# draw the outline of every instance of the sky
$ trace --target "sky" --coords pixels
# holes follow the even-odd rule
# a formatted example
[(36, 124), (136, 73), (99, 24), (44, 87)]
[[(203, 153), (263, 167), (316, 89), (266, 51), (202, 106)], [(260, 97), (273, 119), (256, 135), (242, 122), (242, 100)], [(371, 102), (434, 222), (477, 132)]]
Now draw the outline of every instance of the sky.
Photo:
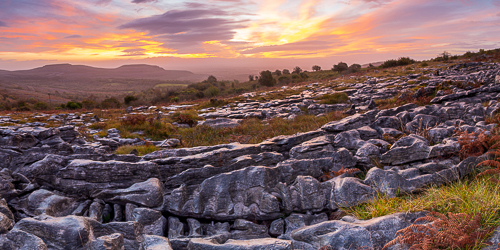
[(200, 71), (249, 67), (274, 70), (296, 66), (308, 69), (317, 64), (324, 68), (330, 68), (339, 61), (361, 64), (408, 56), (418, 60), (429, 59), (445, 51), (456, 54), (483, 49), (500, 48), (500, 0), (271, 0), (216, 0), (194, 1), (172, 0), (0, 0), (0, 69), (9, 70), (28, 69), (48, 64), (67, 63), (112, 68), (127, 64), (153, 64), (169, 69), (182, 69)]

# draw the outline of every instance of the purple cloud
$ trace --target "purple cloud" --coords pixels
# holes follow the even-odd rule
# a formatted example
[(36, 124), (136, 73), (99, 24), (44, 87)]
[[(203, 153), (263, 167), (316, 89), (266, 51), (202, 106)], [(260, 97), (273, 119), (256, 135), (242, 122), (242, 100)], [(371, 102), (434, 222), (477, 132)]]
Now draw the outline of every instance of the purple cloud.
[(4, 22), (0, 20), (0, 27), (8, 27), (8, 25)]
[(137, 4), (142, 3), (157, 2), (157, 0), (133, 0), (132, 3), (136, 3)]
[(82, 36), (80, 35), (69, 35), (71, 36), (67, 36), (63, 38), (69, 39), (78, 38), (82, 38)]
[(157, 15), (145, 18), (138, 19), (122, 25), (117, 28), (122, 29), (132, 29), (140, 31), (146, 31), (160, 39), (165, 40), (170, 48), (181, 47), (185, 47), (189, 45), (199, 44), (205, 41), (215, 40), (224, 41), (232, 39), (235, 33), (235, 29), (244, 27), (245, 20), (239, 21), (230, 19), (231, 14), (215, 9), (195, 9), (193, 10), (175, 10), (169, 11), (161, 15)]

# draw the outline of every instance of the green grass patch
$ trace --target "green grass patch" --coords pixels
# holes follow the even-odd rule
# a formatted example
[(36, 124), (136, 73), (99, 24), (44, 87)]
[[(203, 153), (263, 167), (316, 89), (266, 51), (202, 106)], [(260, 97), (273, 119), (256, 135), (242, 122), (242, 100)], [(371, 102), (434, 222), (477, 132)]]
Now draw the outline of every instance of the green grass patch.
[(437, 187), (431, 187), (422, 193), (417, 195), (406, 195), (399, 197), (391, 198), (384, 195), (379, 195), (376, 199), (371, 202), (348, 208), (344, 208), (344, 211), (360, 219), (369, 219), (390, 214), (401, 212), (413, 212), (425, 210), (438, 212), (443, 214), (452, 213), (481, 214), (482, 218), (481, 224), (483, 228), (492, 227), (496, 227), (500, 225), (500, 184), (490, 180), (488, 176), (476, 178), (471, 177), (466, 179), (451, 183), (445, 186)]
[(116, 149), (114, 153), (117, 154), (128, 154), (135, 149), (138, 153), (138, 156), (146, 155), (147, 154), (160, 150), (160, 148), (156, 146), (152, 145), (141, 145), (137, 146), (129, 145), (123, 145)]
[(324, 104), (332, 104), (347, 103), (349, 100), (348, 95), (344, 92), (338, 92), (336, 93), (323, 95), (315, 99), (319, 100), (319, 103)]

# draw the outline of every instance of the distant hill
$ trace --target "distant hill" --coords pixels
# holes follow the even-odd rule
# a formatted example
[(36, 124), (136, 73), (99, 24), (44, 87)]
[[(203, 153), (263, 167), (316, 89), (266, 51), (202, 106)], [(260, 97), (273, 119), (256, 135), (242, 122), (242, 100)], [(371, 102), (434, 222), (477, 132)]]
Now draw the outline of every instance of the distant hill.
[(23, 99), (33, 98), (36, 100), (46, 101), (50, 93), (53, 98), (59, 98), (61, 102), (72, 99), (79, 100), (92, 96), (103, 97), (110, 96), (121, 95), (133, 92), (139, 92), (147, 89), (177, 87), (204, 80), (209, 75), (195, 74), (193, 72), (182, 70), (166, 70), (158, 66), (141, 64), (133, 65), (126, 65), (113, 69), (99, 68), (82, 65), (60, 64), (55, 64), (28, 70), (22, 70), (12, 71), (0, 70), (0, 90)]
[(98, 68), (84, 65), (58, 64), (53, 65), (49, 65), (29, 70), (8, 71), (0, 70), (0, 77), (43, 77), (78, 78), (118, 78), (141, 79), (170, 80), (185, 80), (198, 81), (199, 79), (203, 79), (203, 76), (195, 74), (189, 71), (179, 70), (166, 70), (158, 66), (140, 64), (136, 65), (126, 65), (113, 69)]

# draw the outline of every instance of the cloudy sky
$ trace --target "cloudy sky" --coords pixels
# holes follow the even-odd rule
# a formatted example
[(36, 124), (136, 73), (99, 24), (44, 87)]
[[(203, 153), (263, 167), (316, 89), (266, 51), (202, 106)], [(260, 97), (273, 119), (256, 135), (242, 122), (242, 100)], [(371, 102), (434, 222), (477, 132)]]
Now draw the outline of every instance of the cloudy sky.
[(200, 68), (237, 67), (286, 68), (296, 64), (308, 70), (314, 63), (327, 68), (340, 61), (360, 64), (407, 56), (417, 59), (428, 59), (444, 51), (455, 54), (484, 49), (500, 48), (500, 0), (268, 0), (215, 0), (195, 1), (173, 0), (0, 0), (0, 69), (25, 69), (55, 63), (84, 64), (103, 67), (116, 67), (124, 64), (139, 63), (155, 64), (166, 68), (195, 70)]

